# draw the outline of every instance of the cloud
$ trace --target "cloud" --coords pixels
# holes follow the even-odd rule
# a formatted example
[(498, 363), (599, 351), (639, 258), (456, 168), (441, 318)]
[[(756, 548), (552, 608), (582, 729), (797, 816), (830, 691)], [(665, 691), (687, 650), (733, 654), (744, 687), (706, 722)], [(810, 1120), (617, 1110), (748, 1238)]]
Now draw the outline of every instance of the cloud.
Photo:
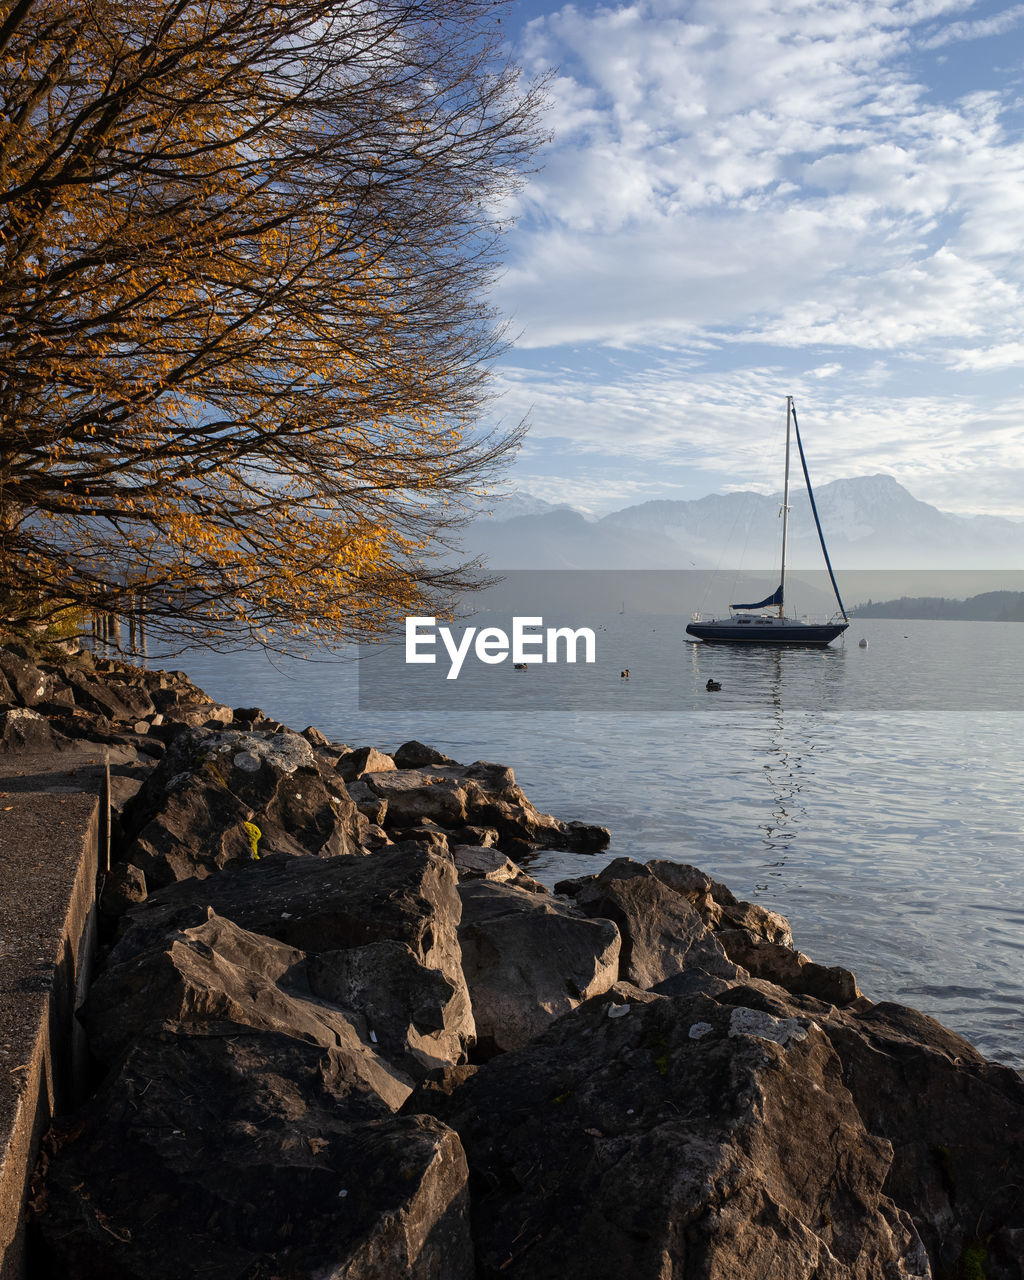
[(1016, 5), (990, 17), (970, 22), (959, 22), (950, 24), (922, 41), (922, 47), (932, 49), (943, 47), (948, 44), (1005, 34), (1024, 22), (1024, 5)]
[(918, 496), (951, 510), (988, 509), (1023, 515), (1024, 406), (1009, 375), (1024, 362), (1024, 153), (1015, 72), (976, 71), (932, 51), (1012, 31), (1024, 18), (1024, 4), (987, 15), (969, 0), (635, 0), (627, 4), (567, 4), (528, 23), (520, 52), (531, 68), (556, 67), (549, 118), (555, 134), (544, 167), (520, 194), (508, 265), (495, 297), (523, 338), (502, 367), (501, 408), (507, 420), (529, 413), (534, 427), (520, 470), (540, 496), (572, 493), (578, 505), (602, 509), (672, 492), (688, 476), (711, 487), (767, 487), (765, 411), (792, 390), (815, 425), (811, 438), (816, 480), (888, 470)]
[(963, 350), (950, 356), (950, 364), (953, 369), (960, 371), (975, 371), (998, 370), (1024, 367), (1024, 341), (1016, 341), (985, 348)]
[[(503, 375), (502, 403), (532, 417), (533, 429), (515, 480), (519, 487), (555, 501), (554, 493), (584, 509), (605, 511), (651, 497), (691, 496), (738, 487), (772, 493), (780, 486), (786, 391), (794, 394), (814, 483), (879, 472), (891, 474), (919, 498), (951, 511), (1020, 514), (1019, 472), (1024, 433), (1024, 395), (1018, 394), (994, 408), (981, 398), (925, 392), (877, 395), (878, 368), (871, 364), (839, 386), (832, 371), (823, 379), (819, 367), (798, 375), (770, 365), (714, 372), (675, 367), (666, 362), (608, 376), (512, 368)], [(545, 481), (544, 472), (557, 454), (557, 477)]]
[[(721, 325), (758, 339), (778, 330), (799, 298), (822, 320), (793, 329), (789, 340), (868, 346), (928, 337), (920, 306), (947, 306), (960, 320), (939, 323), (934, 336), (973, 333), (982, 313), (990, 325), (1017, 310), (1024, 281), (1018, 248), (1024, 228), (1024, 146), (1001, 119), (1009, 107), (994, 90), (936, 103), (907, 70), (917, 32), (933, 32), (936, 20), (967, 7), (964, 3), (797, 3), (793, 0), (734, 0), (729, 5), (641, 0), (623, 7), (564, 8), (530, 25), (526, 51), (534, 65), (558, 64), (551, 118), (557, 136), (546, 167), (524, 194), (513, 257), (497, 298), (524, 325), (524, 342), (535, 347), (583, 340), (625, 345), (712, 333)], [(971, 266), (990, 258), (988, 271)]]

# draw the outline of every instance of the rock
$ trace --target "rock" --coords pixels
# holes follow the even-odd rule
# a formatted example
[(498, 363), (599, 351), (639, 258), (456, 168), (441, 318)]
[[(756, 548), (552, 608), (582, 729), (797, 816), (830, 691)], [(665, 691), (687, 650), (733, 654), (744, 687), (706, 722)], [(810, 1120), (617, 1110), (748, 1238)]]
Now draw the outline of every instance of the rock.
[(467, 1008), (461, 992), (437, 969), (426, 968), (403, 942), (388, 940), (311, 956), (306, 967), (312, 994), (338, 1005), (358, 1011), (366, 1021), (368, 1036), (383, 1056), (394, 1061), (410, 1055), (421, 1068), (432, 1069), (456, 1064), (465, 1058), (467, 1038), (473, 1034), (473, 1028), (466, 1023)]
[(310, 725), (301, 732), (301, 736), (313, 747), (315, 751), (329, 750), (332, 746), (328, 738), (318, 729), (314, 726)]
[(388, 802), (375, 793), (361, 777), (347, 783), (346, 788), (349, 796), (360, 812), (374, 825), (382, 825), (387, 814)]
[(373, 793), (388, 801), (387, 826), (402, 829), (427, 820), (447, 829), (461, 832), (465, 828), (495, 832), (500, 843), (514, 852), (529, 851), (539, 847), (588, 851), (605, 847), (611, 837), (606, 829), (579, 823), (566, 823), (536, 810), (515, 782), (513, 771), (506, 766), (480, 761), (468, 766), (432, 765), (362, 774)]
[(69, 666), (64, 669), (65, 680), (74, 692), (75, 704), (86, 710), (114, 721), (124, 721), (133, 722), (156, 713), (153, 701), (145, 688), (139, 685), (91, 676), (85, 672)]
[(459, 839), (467, 845), (473, 845), (485, 848), (490, 848), (496, 846), (498, 842), (498, 833), (496, 829), (468, 824), (459, 829)]
[(481, 1055), (487, 1055), (520, 1047), (557, 1018), (588, 999), (607, 990), (618, 979), (619, 931), (610, 921), (587, 919), (559, 902), (510, 885), (480, 879), (459, 883), (463, 912), (459, 931), (464, 975), (469, 989)]
[(791, 947), (763, 940), (742, 929), (721, 929), (714, 936), (730, 959), (756, 977), (775, 983), (793, 994), (806, 994), (836, 1005), (845, 1005), (862, 998), (853, 972), (838, 966), (828, 967), (814, 963), (807, 956)]
[(26, 707), (14, 707), (6, 710), (0, 710), (0, 753), (45, 752), (61, 749), (71, 744), (65, 736), (53, 730), (50, 721), (44, 716)]
[(54, 1138), (44, 1202), (37, 1201), (37, 1222), (55, 1274), (70, 1280), (174, 1280), (201, 1275), (211, 1280), (323, 1279), (329, 1276), (357, 1280), (464, 1280), (475, 1273), (468, 1223), (467, 1168), (458, 1138), (449, 1128), (427, 1116), (392, 1117), (378, 1097), (352, 1083), (345, 1053), (271, 1031), (226, 1023), (210, 1026), (204, 1035), (188, 1035), (174, 1023), (139, 1040), (88, 1107)]
[(54, 687), (44, 705), (47, 709), (56, 708), (59, 712), (75, 707), (74, 691), (69, 687)]
[(687, 897), (671, 888), (647, 866), (622, 857), (613, 861), (601, 873), (578, 882), (574, 903), (586, 916), (610, 918), (618, 925), (622, 938), (620, 978), (646, 990), (685, 970), (694, 969), (731, 981), (740, 973)]
[(707, 914), (707, 922), (717, 931), (729, 928), (742, 930), (753, 939), (788, 948), (793, 948), (793, 935), (788, 921), (780, 915), (756, 904), (734, 900), (733, 904), (716, 902)]
[(363, 747), (341, 755), (336, 767), (339, 774), (346, 783), (351, 782), (365, 774), (372, 773), (384, 773), (395, 769), (395, 762), (391, 757), (371, 747)]
[(384, 829), (383, 827), (368, 821), (366, 827), (361, 827), (361, 843), (366, 850), (373, 850), (396, 843)]
[(464, 767), (461, 772), (465, 778), (479, 783), (483, 791), (491, 795), (503, 796), (514, 801), (521, 798), (523, 794), (516, 783), (513, 769), (505, 765), (481, 760)]
[(446, 827), (459, 827), (467, 818), (468, 793), (458, 780), (442, 775), (413, 770), (390, 770), (379, 772), (368, 772), (361, 775), (368, 787), (380, 798), (387, 802), (387, 825), (393, 827), (408, 827), (425, 818)]
[(420, 844), (442, 854), (450, 853), (449, 832), (429, 819), (421, 819), (417, 822), (405, 828), (388, 825), (386, 829), (394, 842), (411, 842)]
[[(140, 683), (148, 690), (156, 711), (164, 715), (166, 720), (192, 727), (200, 727), (211, 721), (225, 725), (231, 724), (236, 716), (233, 709), (215, 702), (182, 671), (149, 671), (138, 668), (127, 668), (122, 665), (119, 672)], [(118, 675), (116, 665), (110, 674)], [(99, 669), (105, 670), (104, 664), (97, 664)]]
[(95, 982), (80, 1014), (96, 1056), (111, 1064), (137, 1039), (168, 1021), (179, 1024), (183, 1030), (201, 1034), (208, 1026), (226, 1022), (262, 1031), (273, 1031), (338, 1051), (345, 1062), (347, 1078), (357, 1087), (374, 1093), (394, 1112), (411, 1092), (411, 1082), (376, 1055), (361, 1028), (341, 1011), (312, 998), (303, 952), (245, 930), (210, 911), (203, 924), (171, 934), (163, 942), (123, 963), (111, 963)]
[[(793, 939), (789, 923), (783, 916), (752, 903), (739, 901), (727, 887), (696, 867), (663, 859), (654, 859), (642, 864), (629, 859), (616, 859), (615, 863), (620, 878), (629, 875), (653, 875), (676, 892), (685, 896), (697, 910), (705, 924), (714, 929), (734, 927), (744, 929), (752, 936), (791, 947)], [(555, 886), (555, 892), (575, 897), (584, 886), (592, 882), (593, 876), (562, 881)]]
[(415, 769), (427, 765), (440, 765), (444, 766), (457, 764), (454, 760), (433, 748), (415, 740), (412, 740), (401, 745), (393, 755), (394, 764), (399, 769)]
[(889, 1143), (866, 1128), (843, 1081), (841, 1063), (824, 1032), (808, 1017), (777, 1018), (742, 1006), (742, 987), (730, 992), (737, 1005), (728, 1009), (703, 996), (666, 1000), (623, 984), (564, 1017), (519, 1051), (496, 1058), (450, 1093), (418, 1091), (411, 1105), (429, 1105), (460, 1133), (476, 1183), (474, 1227), (479, 1273), (517, 1280), (610, 1280), (621, 1277), (723, 1280), (760, 1276), (789, 1280), (867, 1280), (874, 1277), (931, 1277), (927, 1257), (910, 1219), (885, 1192), (893, 1157)]
[(355, 806), (339, 788), (329, 793), (316, 767), (311, 746), (300, 736), (289, 733), (193, 730), (178, 733), (157, 769), (150, 775), (130, 809), (126, 833), (130, 841), (123, 856), (144, 870), (151, 888), (194, 876), (205, 876), (231, 862), (251, 860), (271, 852), (332, 856), (354, 852), (359, 848)]
[(233, 708), (232, 724), (238, 727), (254, 727), (261, 722), (267, 720), (267, 716), (261, 708), (255, 707), (247, 708)]
[(4, 689), (0, 691), (3, 701), (10, 701), (29, 708), (51, 699), (54, 683), (53, 677), (28, 661), (7, 649), (0, 648), (0, 676), (4, 683)]
[(145, 901), (148, 893), (144, 871), (131, 864), (122, 862), (115, 863), (104, 877), (100, 899), (100, 906), (105, 915), (115, 917), (121, 916), (129, 907)]
[(456, 845), (451, 852), (460, 881), (465, 880), (483, 879), (498, 883), (508, 883), (535, 893), (549, 894), (548, 888), (527, 874), (515, 863), (498, 849), (473, 845)]
[(500, 883), (506, 883), (514, 880), (521, 870), (515, 863), (499, 850), (491, 848), (484, 848), (474, 845), (456, 845), (452, 851), (455, 864), (460, 880), (484, 879)]
[(117, 815), (122, 816), (128, 806), (142, 787), (144, 780), (144, 776), (138, 776), (142, 772), (138, 770), (133, 774), (116, 772), (112, 771), (109, 779), (108, 796), (111, 808)]
[(510, 848), (512, 841), (521, 841), (525, 846), (592, 852), (608, 847), (611, 833), (605, 828), (573, 821), (567, 823), (537, 810), (516, 783), (512, 769), (502, 765), (478, 760), (461, 771), (467, 791), (467, 811), (470, 824), (496, 829), (501, 844)]
[[(826, 1008), (817, 1015), (843, 1064), (843, 1079), (869, 1131), (892, 1143), (893, 1161), (886, 1188), (893, 1200), (911, 1215), (929, 1251), (936, 1276), (955, 1275), (966, 1251), (985, 1241), (992, 1242), (984, 1272), (985, 1280), (1019, 1280), (1024, 1273), (1024, 1254), (1009, 1248), (1014, 1233), (1024, 1234), (1024, 1198), (1020, 1190), (1024, 1165), (1024, 1081), (1016, 1071), (985, 1060), (969, 1043), (922, 1013), (893, 1003), (880, 1003), (862, 1011)], [(770, 1011), (786, 1007), (785, 1000), (762, 993), (759, 1003)], [(998, 1252), (1009, 1250), (1001, 1264)]]
[[(162, 943), (169, 932), (201, 924), (208, 907), (248, 931), (269, 937), (307, 953), (330, 953), (390, 941), (404, 945), (423, 969), (440, 972), (453, 993), (444, 1005), (443, 1030), (419, 1033), (418, 1048), (433, 1057), (464, 1059), (475, 1033), (457, 931), (462, 909), (451, 855), (440, 855), (413, 844), (390, 846), (367, 857), (326, 860), (275, 855), (253, 862), (236, 864), (207, 879), (184, 881), (161, 890), (127, 915), (125, 929), (111, 956), (111, 964), (124, 963)], [(373, 1004), (366, 1016), (377, 1017), (378, 1004)]]

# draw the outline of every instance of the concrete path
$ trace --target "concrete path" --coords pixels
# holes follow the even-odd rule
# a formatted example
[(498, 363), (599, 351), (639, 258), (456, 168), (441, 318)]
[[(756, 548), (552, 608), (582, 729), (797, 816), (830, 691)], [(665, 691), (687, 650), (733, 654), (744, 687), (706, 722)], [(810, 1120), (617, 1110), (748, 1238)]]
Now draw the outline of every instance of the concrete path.
[(106, 863), (109, 834), (109, 751), (93, 746), (76, 752), (0, 756), (0, 1280), (21, 1280), (25, 1273), (23, 1208), (41, 1137), (54, 1115), (77, 1104), (86, 1061), (84, 1037), (74, 1014), (88, 983), (95, 945), (97, 872)]

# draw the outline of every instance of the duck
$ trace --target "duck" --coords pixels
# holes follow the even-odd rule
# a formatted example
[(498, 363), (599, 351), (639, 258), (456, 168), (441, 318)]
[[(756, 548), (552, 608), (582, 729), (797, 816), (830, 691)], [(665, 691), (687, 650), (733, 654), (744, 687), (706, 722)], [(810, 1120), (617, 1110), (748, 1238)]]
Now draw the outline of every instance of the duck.
[(514, 663), (514, 669), (518, 671), (524, 671), (528, 669), (528, 664), (524, 663)]
[(706, 691), (719, 691), (722, 687), (721, 683), (709, 678), (706, 684)]
[(622, 670), (620, 674), (622, 679), (629, 679), (630, 675), (629, 669), (627, 668)]

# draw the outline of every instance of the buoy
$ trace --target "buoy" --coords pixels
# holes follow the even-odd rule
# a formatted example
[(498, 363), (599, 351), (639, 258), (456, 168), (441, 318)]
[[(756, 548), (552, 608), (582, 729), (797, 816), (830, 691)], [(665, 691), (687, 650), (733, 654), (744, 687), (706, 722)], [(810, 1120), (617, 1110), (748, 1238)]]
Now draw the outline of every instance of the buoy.
[(868, 648), (868, 642), (866, 638), (862, 638), (859, 642), (859, 647), (864, 648)]

